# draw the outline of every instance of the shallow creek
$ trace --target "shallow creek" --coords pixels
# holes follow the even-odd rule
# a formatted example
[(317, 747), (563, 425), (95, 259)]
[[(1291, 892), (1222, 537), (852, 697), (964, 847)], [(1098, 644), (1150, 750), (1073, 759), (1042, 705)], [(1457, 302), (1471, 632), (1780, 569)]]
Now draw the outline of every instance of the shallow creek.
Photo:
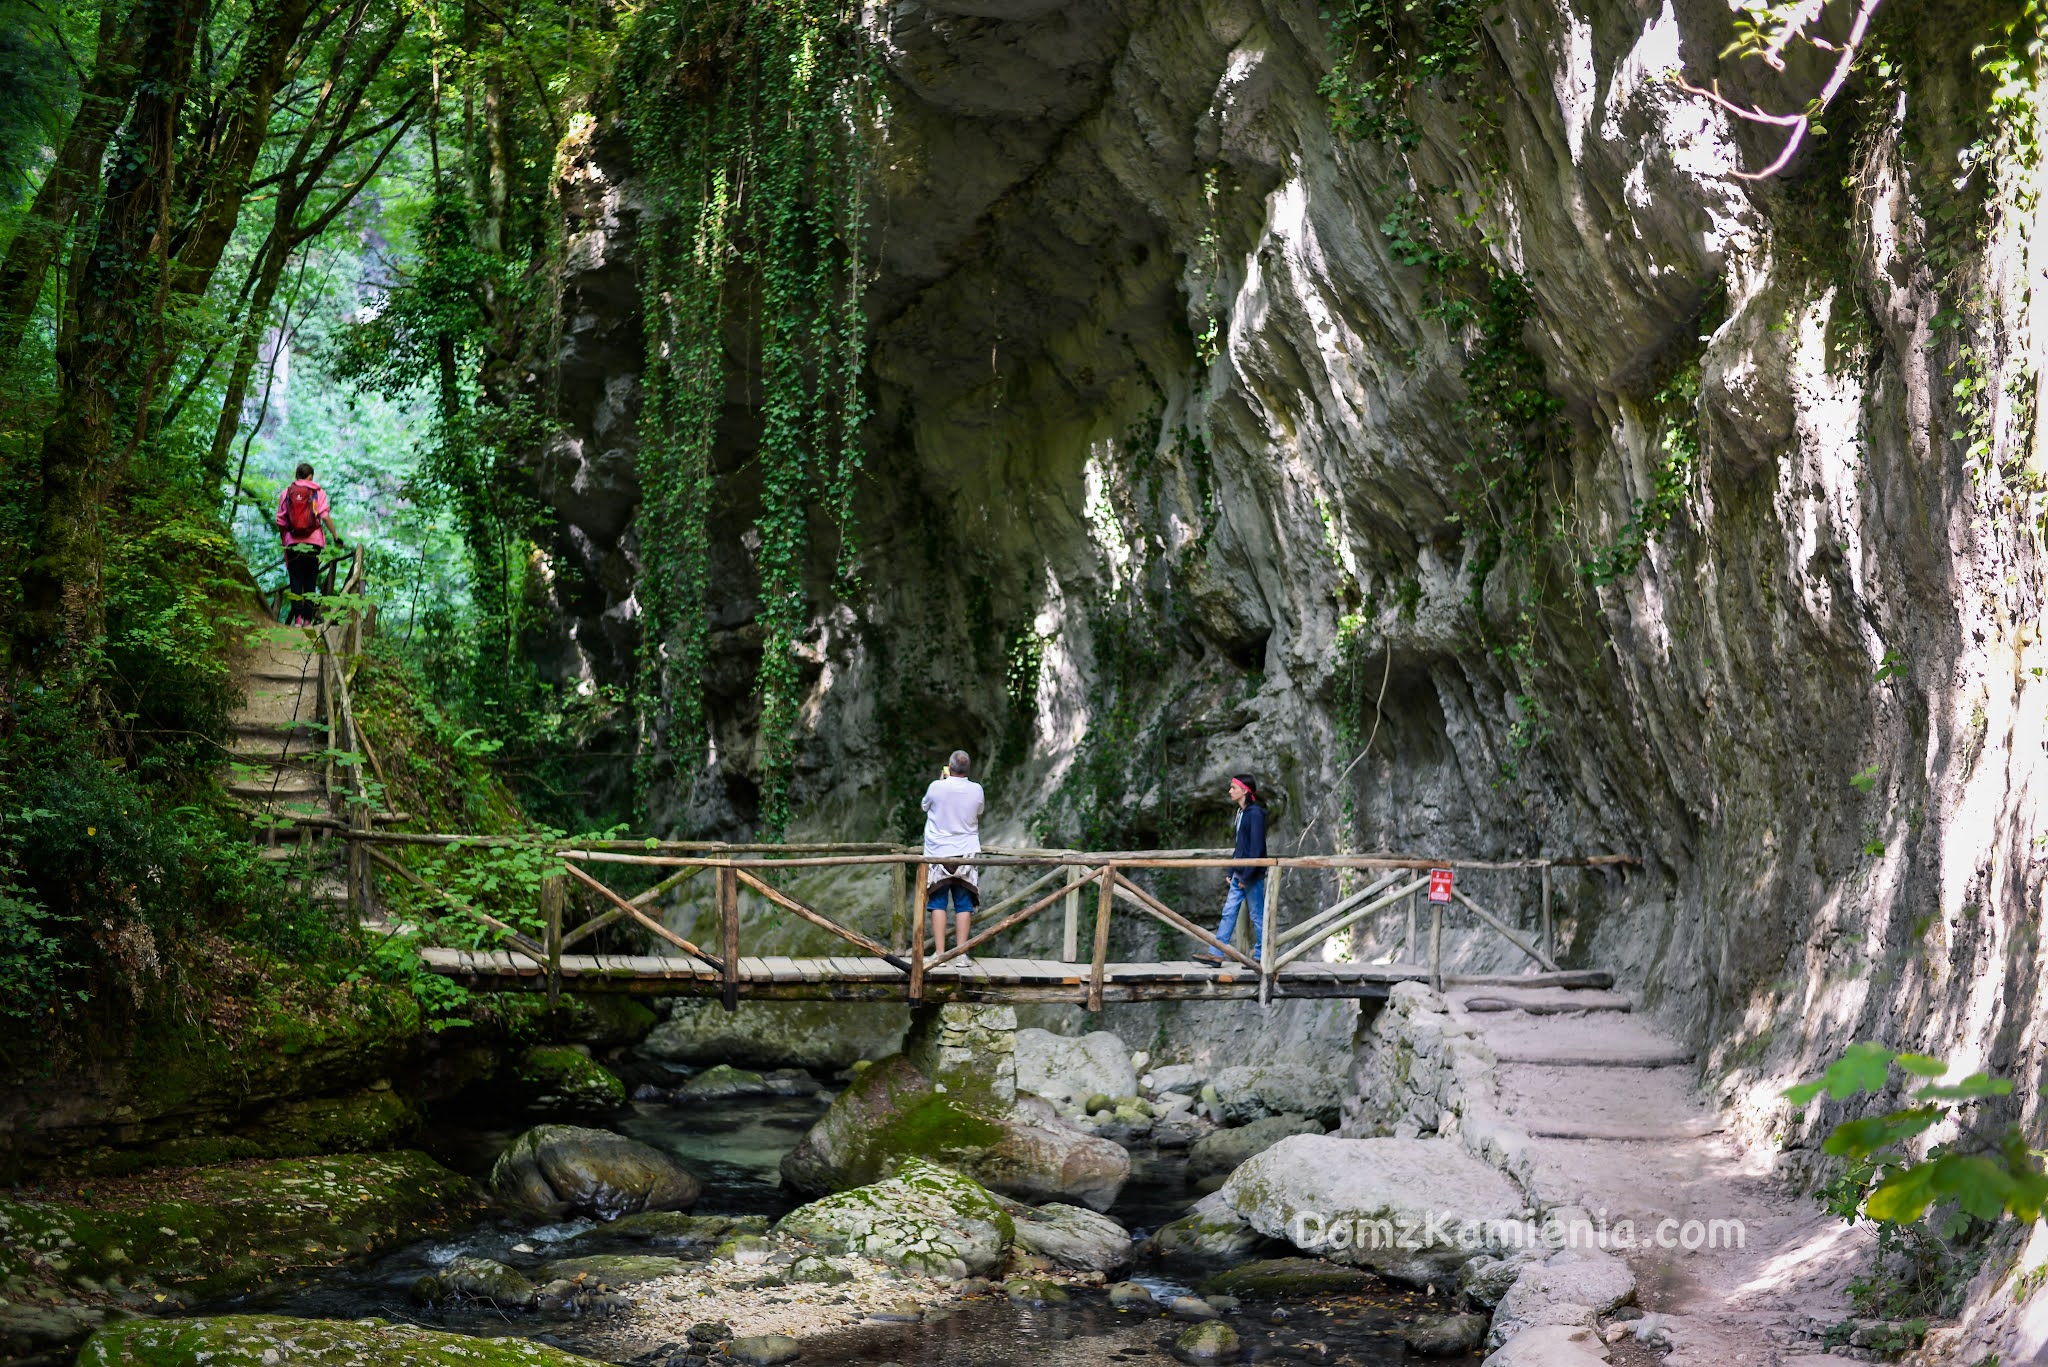
[[(1067, 1305), (1015, 1306), (999, 1294), (954, 1300), (932, 1307), (920, 1323), (873, 1323), (805, 1339), (802, 1362), (993, 1367), (1172, 1362), (1171, 1345), (1185, 1324), (1167, 1317), (1114, 1311), (1100, 1290), (1076, 1286)], [(490, 1219), (451, 1236), (425, 1241), (319, 1277), (202, 1309), (217, 1313), (262, 1311), (321, 1318), (379, 1317), (486, 1336), (518, 1335), (605, 1357), (590, 1339), (601, 1324), (477, 1306), (422, 1307), (410, 1295), (414, 1282), (460, 1255), (486, 1256), (532, 1275), (549, 1260), (592, 1254), (669, 1251), (605, 1236), (602, 1224), (584, 1220), (534, 1227)], [(818, 1098), (738, 1098), (687, 1107), (642, 1102), (610, 1120), (608, 1127), (677, 1155), (706, 1181), (695, 1213), (781, 1216), (796, 1203), (779, 1185), (779, 1162), (825, 1108)], [(1430, 1307), (1423, 1297), (1390, 1289), (1373, 1294), (1248, 1301), (1229, 1319), (1244, 1341), (1243, 1362), (1355, 1363), (1364, 1367), (1408, 1361), (1399, 1329)], [(1138, 1235), (1182, 1213), (1194, 1196), (1183, 1188), (1178, 1155), (1134, 1153), (1133, 1175), (1110, 1214)], [(479, 1179), (526, 1122), (499, 1129), (437, 1128), (426, 1145), (442, 1161)], [(1192, 1273), (1140, 1263), (1131, 1275), (1162, 1301), (1188, 1293)], [(657, 1336), (644, 1353), (614, 1360), (659, 1360)]]

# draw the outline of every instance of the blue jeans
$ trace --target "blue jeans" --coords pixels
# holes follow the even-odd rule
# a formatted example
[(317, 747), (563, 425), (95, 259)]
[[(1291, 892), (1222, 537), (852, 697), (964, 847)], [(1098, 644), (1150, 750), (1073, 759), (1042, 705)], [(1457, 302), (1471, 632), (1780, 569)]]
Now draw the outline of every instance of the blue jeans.
[[(1215, 938), (1226, 945), (1231, 943), (1240, 907), (1248, 902), (1253, 943), (1252, 958), (1256, 961), (1260, 959), (1264, 928), (1266, 879), (1262, 878), (1246, 887), (1234, 873), (1229, 879), (1228, 890)], [(1216, 952), (1205, 947), (1206, 952)]]
[(968, 888), (962, 884), (955, 882), (940, 885), (930, 890), (927, 903), (928, 911), (943, 912), (949, 909), (956, 913), (970, 913), (975, 910), (973, 897)]

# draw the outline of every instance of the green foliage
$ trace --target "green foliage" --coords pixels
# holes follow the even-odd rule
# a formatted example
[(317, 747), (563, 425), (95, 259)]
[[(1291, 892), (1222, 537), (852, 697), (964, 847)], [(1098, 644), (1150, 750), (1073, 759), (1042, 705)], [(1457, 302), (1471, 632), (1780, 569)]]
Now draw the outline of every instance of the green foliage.
[[(1890, 1319), (1951, 1312), (1983, 1256), (1982, 1244), (1992, 1225), (2008, 1215), (2029, 1224), (2048, 1206), (2048, 1173), (2016, 1125), (1986, 1130), (1974, 1124), (1973, 1107), (2012, 1094), (2012, 1083), (1981, 1072), (1943, 1083), (1951, 1068), (1940, 1060), (1865, 1042), (1853, 1045), (1818, 1078), (1786, 1090), (1786, 1098), (1801, 1107), (1826, 1096), (1839, 1102), (1890, 1090), (1894, 1071), (1920, 1084), (1907, 1105), (1880, 1114), (1847, 1119), (1833, 1127), (1822, 1150), (1844, 1161), (1840, 1175), (1818, 1193), (1823, 1205), (1846, 1220), (1868, 1218), (1877, 1225), (1878, 1247), (1872, 1270), (1850, 1287), (1861, 1312)], [(1954, 1127), (1957, 1137), (1916, 1153), (1916, 1141), (1937, 1127)]]
[(1653, 471), (1651, 496), (1634, 502), (1632, 516), (1614, 541), (1581, 565), (1581, 573), (1592, 584), (1605, 586), (1628, 576), (1637, 568), (1651, 541), (1672, 521), (1688, 499), (1699, 455), (1698, 409), (1701, 365), (1696, 354), (1689, 357), (1676, 376), (1652, 399), (1664, 422), (1661, 440), (1662, 458)]
[(688, 781), (702, 747), (709, 513), (718, 491), (710, 464), (727, 392), (726, 339), (737, 321), (757, 350), (762, 435), (755, 464), (762, 657), (758, 679), (760, 826), (772, 835), (787, 827), (799, 681), (796, 648), (807, 621), (805, 576), (813, 508), (836, 535), (838, 578), (851, 581), (853, 503), (866, 401), (860, 386), (866, 343), (859, 271), (867, 132), (877, 116), (874, 73), (856, 17), (835, 0), (667, 0), (640, 15), (623, 53), (621, 80), (638, 169), (649, 191), (643, 276), (647, 393), (640, 452), (642, 782), (664, 776)]
[[(41, 7), (17, 0), (0, 3), (0, 210), (13, 205), (30, 188), (31, 174), (41, 161), (44, 147), (61, 136), (61, 114), (72, 92), (63, 45), (66, 36), (48, 21)], [(58, 16), (69, 17), (65, 7), (54, 7)]]
[(1392, 142), (1404, 149), (1413, 149), (1420, 139), (1405, 106), (1410, 94), (1426, 88), (1456, 99), (1479, 69), (1481, 4), (1474, 0), (1343, 0), (1323, 10), (1335, 61), (1318, 88), (1329, 102), (1333, 126), (1346, 137)]

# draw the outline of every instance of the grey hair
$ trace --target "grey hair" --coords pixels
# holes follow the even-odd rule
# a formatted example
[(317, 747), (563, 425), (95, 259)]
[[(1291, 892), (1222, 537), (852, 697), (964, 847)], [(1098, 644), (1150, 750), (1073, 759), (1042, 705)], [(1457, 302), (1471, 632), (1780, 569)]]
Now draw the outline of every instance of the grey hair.
[(969, 771), (969, 755), (963, 750), (955, 750), (949, 758), (948, 767), (951, 773), (956, 776), (966, 776)]

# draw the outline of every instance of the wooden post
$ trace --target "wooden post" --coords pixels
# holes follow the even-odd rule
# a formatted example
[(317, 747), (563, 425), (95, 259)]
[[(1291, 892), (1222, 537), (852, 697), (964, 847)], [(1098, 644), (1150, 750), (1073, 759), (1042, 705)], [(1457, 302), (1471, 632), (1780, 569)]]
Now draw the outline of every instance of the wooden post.
[(1541, 867), (1540, 897), (1542, 944), (1545, 953), (1554, 959), (1556, 955), (1551, 904), (1552, 886), (1552, 865), (1546, 861)]
[(1418, 949), (1416, 918), (1416, 893), (1411, 892), (1406, 900), (1405, 917), (1405, 932), (1403, 944), (1403, 956), (1407, 962), (1416, 962)]
[[(925, 904), (928, 900), (926, 893), (929, 864), (920, 860), (913, 868), (908, 902), (912, 939), (917, 942), (922, 942), (930, 932), (927, 923), (929, 919)], [(940, 945), (936, 952), (942, 952), (944, 945)]]
[[(924, 925), (924, 913), (918, 899), (913, 898), (909, 948), (910, 968), (908, 990), (908, 1001), (914, 1007), (922, 1004), (924, 987), (926, 952), (926, 939)], [(916, 868), (916, 885), (922, 887), (924, 866), (920, 863)]]
[(1440, 994), (1443, 989), (1441, 953), (1442, 924), (1444, 907), (1442, 903), (1432, 902), (1431, 907), (1431, 921), (1430, 962), (1432, 989)]
[(1280, 923), (1280, 901), (1282, 868), (1276, 865), (1268, 872), (1264, 903), (1264, 912), (1257, 937), (1260, 949), (1259, 962), (1260, 983), (1259, 1000), (1262, 1007), (1270, 1005), (1276, 936)]
[(906, 912), (906, 895), (907, 871), (904, 863), (891, 864), (890, 897), (890, 923), (889, 942), (892, 948), (904, 946), (906, 942), (903, 937)]
[(566, 877), (560, 873), (542, 877), (539, 890), (539, 902), (544, 924), (544, 942), (547, 958), (547, 995), (549, 1012), (554, 1012), (559, 1007), (564, 909), (567, 899)]
[[(1078, 959), (1078, 920), (1080, 904), (1080, 889), (1076, 888), (1063, 899), (1063, 926), (1061, 958), (1062, 962), (1072, 963)], [(1069, 881), (1081, 871), (1081, 866), (1065, 866)]]
[(1100, 1012), (1103, 1004), (1103, 990), (1109, 941), (1110, 921), (1113, 907), (1116, 871), (1114, 865), (1105, 865), (1101, 873), (1101, 884), (1095, 923), (1091, 971), (1087, 1008), (1091, 1012)]
[(723, 985), (722, 1002), (727, 1013), (736, 1011), (738, 1002), (739, 942), (739, 888), (737, 871), (729, 866), (718, 869), (717, 899), (722, 930)]

